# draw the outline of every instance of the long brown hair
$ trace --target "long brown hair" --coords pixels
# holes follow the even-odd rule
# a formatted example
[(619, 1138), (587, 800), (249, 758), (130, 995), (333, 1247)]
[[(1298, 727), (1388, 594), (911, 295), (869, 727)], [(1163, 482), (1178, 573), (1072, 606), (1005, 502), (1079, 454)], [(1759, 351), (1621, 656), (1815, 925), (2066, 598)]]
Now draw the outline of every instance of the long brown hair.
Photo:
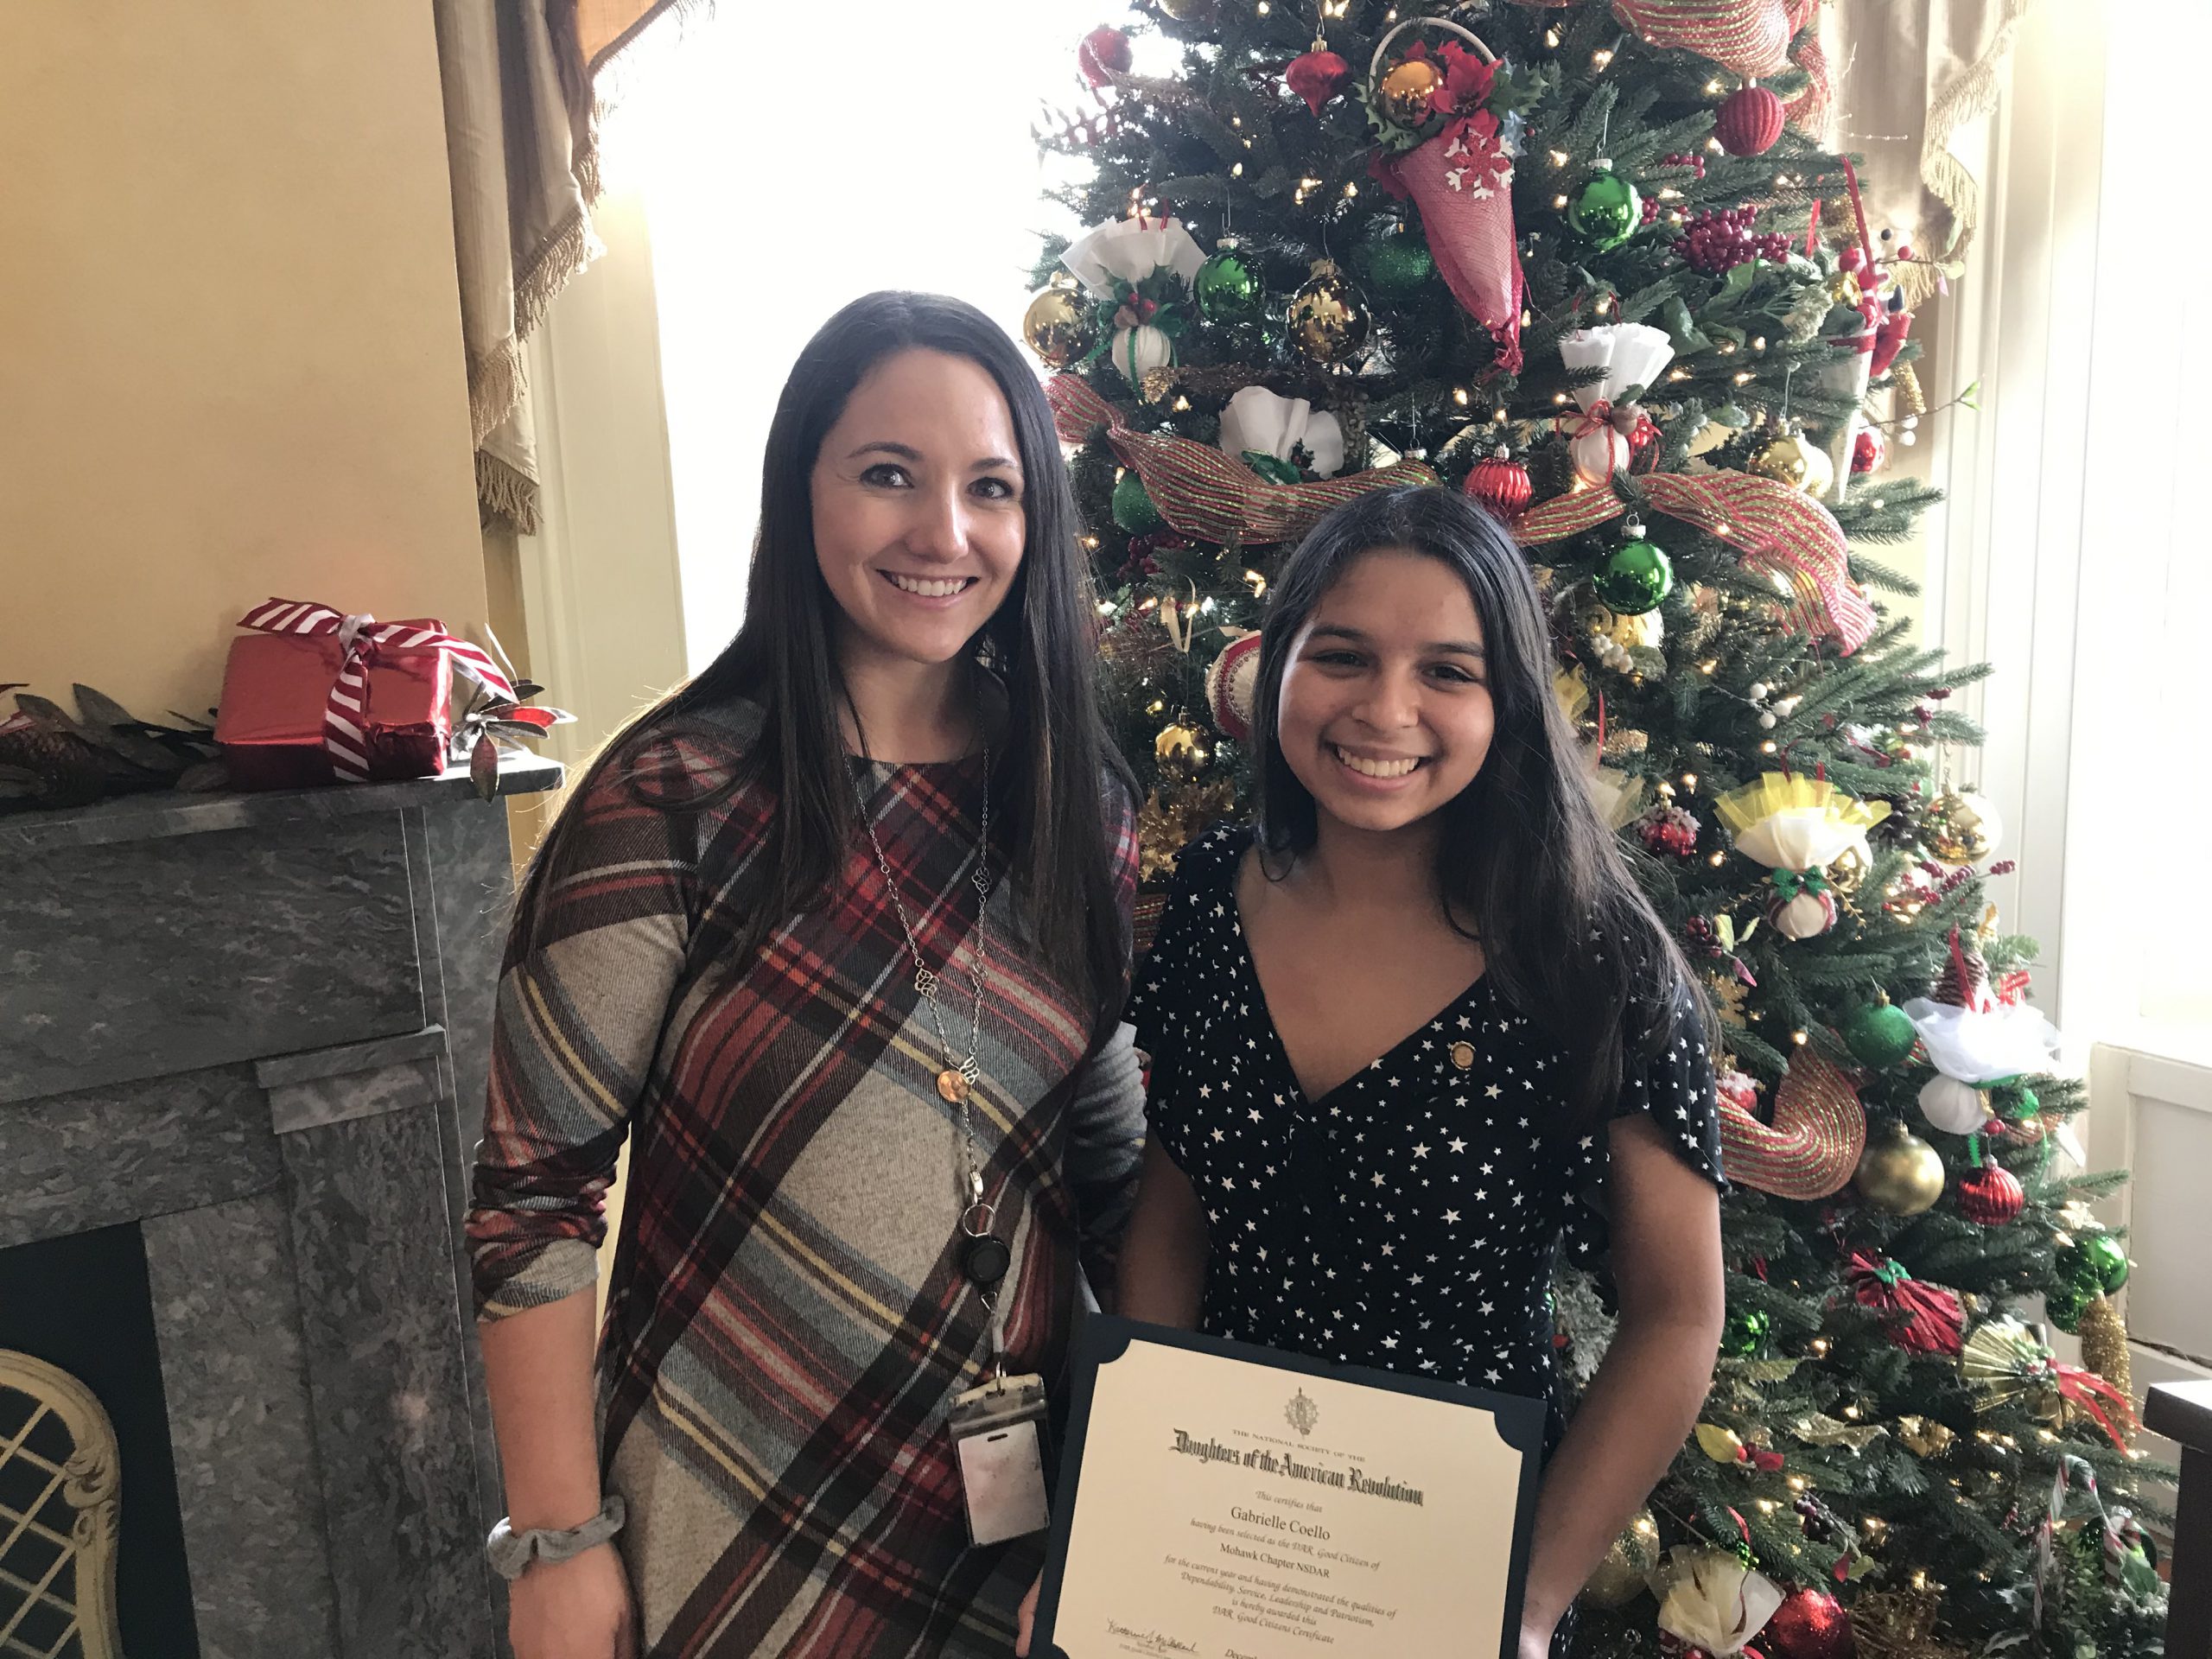
[[(902, 350), (931, 350), (974, 361), (992, 376), (1011, 414), (1025, 485), (1026, 545), (1012, 589), (976, 643), (1006, 691), (1007, 727), (993, 777), (994, 809), (1007, 825), (1016, 914), (1026, 934), (1056, 974), (1103, 1013), (1122, 993), (1128, 947), (1113, 887), (1103, 795), (1111, 777), (1134, 796), (1127, 769), (1103, 729), (1094, 688), (1095, 601), (1052, 414), (1036, 378), (1007, 334), (976, 308), (950, 297), (885, 290), (854, 301), (826, 322), (802, 351), (781, 392), (765, 449), (760, 519), (748, 575), (745, 620), (733, 641), (691, 680), (645, 710), (608, 742), (571, 796), (572, 803), (644, 742), (685, 729), (699, 712), (750, 698), (762, 709), (762, 726), (727, 783), (685, 804), (698, 810), (747, 785), (770, 790), (778, 803), (771, 830), (757, 854), (733, 963), (747, 965), (771, 932), (820, 901), (856, 840), (859, 817), (839, 717), (848, 701), (834, 651), (833, 598), (821, 574), (813, 542), (810, 480), (820, 446), (857, 385), (876, 365)], [(565, 811), (533, 860), (518, 901), (524, 914), (537, 899), (549, 848), (569, 823)]]
[(1319, 809), (1282, 753), (1278, 730), (1281, 683), (1292, 647), (1324, 596), (1353, 560), (1370, 550), (1408, 550), (1442, 563), (1464, 582), (1480, 623), (1495, 726), (1489, 751), (1473, 781), (1443, 809), (1436, 877), (1452, 926), (1482, 942), (1487, 974), (1501, 998), (1560, 1042), (1572, 1058), (1567, 1091), (1576, 1118), (1586, 1126), (1610, 1116), (1630, 1054), (1648, 1055), (1684, 1006), (1710, 1024), (1685, 962), (1632, 875), (1620, 843), (1602, 822), (1582, 778), (1577, 741), (1551, 690), (1552, 664), (1540, 601), (1522, 552), (1498, 523), (1472, 501), (1441, 489), (1375, 491), (1336, 508), (1315, 525), (1280, 571), (1264, 623), (1255, 702), (1257, 838), (1267, 864), (1278, 870), (1316, 842)]

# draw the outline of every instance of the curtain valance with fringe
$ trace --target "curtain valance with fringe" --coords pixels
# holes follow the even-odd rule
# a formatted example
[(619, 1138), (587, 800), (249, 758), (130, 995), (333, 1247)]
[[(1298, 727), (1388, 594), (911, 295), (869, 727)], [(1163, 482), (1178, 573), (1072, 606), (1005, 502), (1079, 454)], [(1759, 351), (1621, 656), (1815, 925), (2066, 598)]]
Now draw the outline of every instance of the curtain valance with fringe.
[(536, 528), (538, 492), (536, 460), (521, 407), (524, 390), (521, 342), (589, 255), (588, 212), (599, 192), (593, 88), (598, 72), (676, 0), (434, 0), (448, 136), (461, 308), (480, 507), (486, 517), (504, 519), (526, 533)]

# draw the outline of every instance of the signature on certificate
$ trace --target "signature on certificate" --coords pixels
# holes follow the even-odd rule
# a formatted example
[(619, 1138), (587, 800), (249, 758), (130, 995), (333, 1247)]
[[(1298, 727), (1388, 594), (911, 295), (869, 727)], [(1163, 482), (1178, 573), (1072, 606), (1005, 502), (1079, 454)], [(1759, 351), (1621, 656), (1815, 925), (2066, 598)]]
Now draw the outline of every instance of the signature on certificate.
[(1109, 1634), (1147, 1651), (1166, 1654), (1195, 1653), (1198, 1650), (1195, 1643), (1172, 1637), (1156, 1630), (1138, 1630), (1109, 1619), (1107, 1624)]

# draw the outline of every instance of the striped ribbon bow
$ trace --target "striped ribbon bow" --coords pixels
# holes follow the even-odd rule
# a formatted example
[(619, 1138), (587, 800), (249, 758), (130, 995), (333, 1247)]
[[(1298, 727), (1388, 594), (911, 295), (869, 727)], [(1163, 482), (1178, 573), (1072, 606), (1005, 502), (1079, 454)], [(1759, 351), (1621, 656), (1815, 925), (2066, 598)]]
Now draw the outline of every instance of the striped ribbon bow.
[(238, 626), (278, 634), (335, 637), (342, 653), (341, 666), (326, 702), (323, 743), (340, 781), (366, 782), (369, 775), (365, 732), (368, 695), (367, 669), (385, 654), (435, 653), (446, 656), (452, 668), (499, 696), (516, 701), (516, 689), (491, 657), (478, 646), (445, 632), (441, 624), (426, 619), (380, 625), (366, 613), (345, 613), (318, 603), (272, 598), (241, 618)]

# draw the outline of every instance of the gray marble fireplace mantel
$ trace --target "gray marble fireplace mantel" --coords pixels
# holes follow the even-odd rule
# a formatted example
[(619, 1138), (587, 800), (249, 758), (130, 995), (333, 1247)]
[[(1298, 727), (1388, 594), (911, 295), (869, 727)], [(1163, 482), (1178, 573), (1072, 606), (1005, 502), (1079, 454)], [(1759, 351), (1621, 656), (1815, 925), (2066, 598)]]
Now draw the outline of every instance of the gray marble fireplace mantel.
[[(134, 1223), (144, 1245), (200, 1651), (205, 1659), (315, 1654), (349, 1659), (488, 1659), (494, 1652), (493, 1588), (478, 1546), (496, 1497), (458, 1239), (467, 1154), (480, 1126), (491, 1011), (512, 873), (504, 802), (484, 803), (458, 772), (436, 779), (277, 793), (141, 796), (77, 811), (0, 818), (0, 1295), (6, 1294), (7, 1247)], [(503, 795), (556, 788), (561, 768), (531, 758), (502, 769)]]

